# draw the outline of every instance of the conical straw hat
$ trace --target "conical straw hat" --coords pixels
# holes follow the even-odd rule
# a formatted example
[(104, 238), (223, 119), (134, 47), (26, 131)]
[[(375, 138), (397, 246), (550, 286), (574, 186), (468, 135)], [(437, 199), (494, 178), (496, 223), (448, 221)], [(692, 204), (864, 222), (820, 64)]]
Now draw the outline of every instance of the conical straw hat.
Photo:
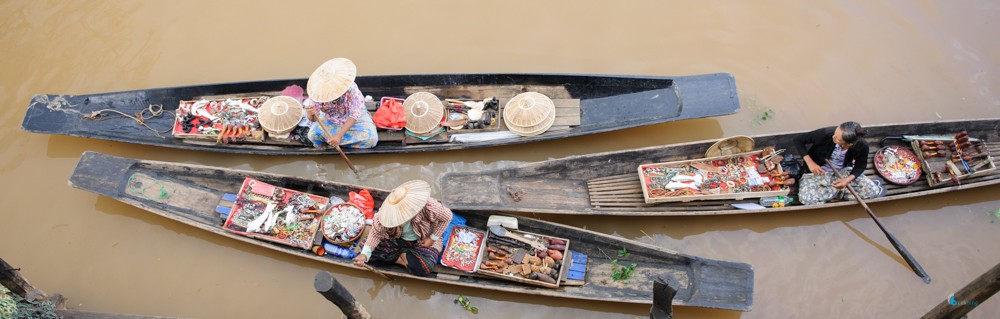
[(405, 128), (414, 133), (420, 134), (429, 132), (438, 126), (444, 114), (444, 106), (440, 99), (431, 93), (425, 92), (417, 92), (406, 98), (403, 104), (403, 111), (406, 122)]
[(710, 146), (705, 153), (706, 157), (713, 157), (731, 155), (749, 152), (753, 150), (755, 144), (753, 138), (746, 136), (740, 135), (723, 139)]
[(515, 126), (508, 126), (507, 128), (514, 133), (525, 137), (538, 135), (544, 132), (550, 128), (554, 124), (555, 118), (554, 114), (549, 117), (543, 122), (537, 125), (531, 127), (523, 128)]
[(387, 197), (379, 209), (379, 222), (385, 227), (393, 227), (400, 226), (414, 217), (423, 209), (430, 197), (431, 188), (427, 182), (420, 180), (412, 180), (402, 184), (394, 189)]
[(259, 108), (259, 121), (261, 126), (270, 133), (279, 135), (284, 134), (292, 130), (299, 122), (303, 116), (304, 109), (299, 101), (292, 97), (284, 96), (277, 96), (269, 99)]
[(351, 61), (345, 58), (336, 58), (325, 62), (312, 73), (307, 83), (307, 91), (310, 99), (314, 101), (322, 103), (331, 101), (340, 97), (348, 90), (356, 78), (357, 72), (355, 64)]
[(545, 122), (549, 116), (554, 116), (555, 110), (553, 101), (545, 95), (535, 92), (525, 92), (518, 95), (508, 101), (504, 108), (503, 114), (504, 120), (508, 127), (515, 126), (522, 128), (532, 127)]

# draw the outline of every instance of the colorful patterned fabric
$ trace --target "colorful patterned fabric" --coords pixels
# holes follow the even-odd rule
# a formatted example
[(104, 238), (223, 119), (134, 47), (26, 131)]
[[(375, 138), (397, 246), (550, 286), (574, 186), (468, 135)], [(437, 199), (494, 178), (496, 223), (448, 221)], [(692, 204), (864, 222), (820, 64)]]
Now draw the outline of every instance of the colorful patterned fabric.
[(368, 121), (372, 121), (368, 113), (364, 103), (365, 99), (363, 95), (355, 83), (352, 83), (347, 92), (339, 98), (329, 102), (318, 103), (308, 99), (304, 102), (304, 106), (309, 107), (314, 107), (318, 106), (323, 113), (334, 123), (341, 124), (345, 122), (349, 116), (361, 123), (363, 116), (368, 116)]
[[(798, 194), (799, 201), (805, 205), (812, 205), (821, 204), (836, 198), (839, 199), (853, 199), (853, 197), (846, 188), (838, 190), (832, 186), (837, 179), (832, 171), (828, 170), (823, 175), (810, 174), (804, 174), (801, 179)], [(884, 190), (878, 181), (877, 182), (864, 175), (862, 175), (848, 184), (864, 199), (869, 199), (884, 196)], [(845, 167), (838, 170), (844, 177), (851, 171), (852, 167)]]
[[(375, 147), (378, 141), (378, 137), (376, 127), (367, 112), (362, 118), (362, 120), (358, 120), (344, 135), (341, 139), (340, 145), (344, 147), (355, 148), (370, 148)], [(318, 123), (312, 123), (307, 137), (317, 148), (327, 144), (321, 128)], [(326, 121), (326, 125), (329, 130), (328, 134), (332, 135), (339, 131), (343, 123), (335, 123), (328, 119), (321, 119)]]
[[(433, 198), (430, 198), (422, 210), (410, 220), (411, 225), (415, 233), (422, 238), (429, 237), (435, 240), (434, 247), (439, 251), (443, 251), (443, 246), (440, 240), (452, 217), (452, 211)], [(378, 217), (376, 215), (371, 233), (365, 243), (365, 247), (371, 247), (372, 251), (378, 246), (379, 241), (390, 238), (400, 238), (402, 235), (402, 226), (390, 228), (383, 227), (378, 221)]]
[[(317, 103), (308, 98), (303, 104), (307, 107), (318, 107), (325, 116), (326, 125), (331, 135), (337, 132), (349, 118), (355, 119), (356, 123), (346, 132), (341, 140), (340, 145), (344, 147), (355, 148), (372, 148), (378, 143), (378, 137), (375, 125), (364, 104), (365, 98), (354, 82), (348, 91), (339, 98), (329, 102)], [(307, 137), (317, 148), (327, 144), (319, 124), (312, 123)]]
[(425, 247), (419, 246), (418, 241), (407, 241), (400, 238), (385, 239), (381, 243), (371, 254), (369, 262), (375, 264), (394, 264), (401, 254), (406, 253), (407, 266), (406, 267), (408, 272), (414, 275), (426, 277), (432, 273), (436, 264), (440, 257), (440, 250), (432, 247)]

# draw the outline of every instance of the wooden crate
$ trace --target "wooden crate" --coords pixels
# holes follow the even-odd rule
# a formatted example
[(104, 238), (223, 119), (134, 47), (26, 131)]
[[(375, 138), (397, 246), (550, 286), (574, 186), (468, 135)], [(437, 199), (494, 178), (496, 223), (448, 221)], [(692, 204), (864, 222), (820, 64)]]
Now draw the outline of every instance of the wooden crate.
[(276, 189), (281, 189), (284, 195), (279, 201), (286, 204), (295, 196), (305, 195), (314, 201), (318, 207), (325, 207), (328, 202), (328, 198), (276, 186), (272, 185), (247, 177), (240, 188), (231, 211), (228, 215), (223, 225), (224, 230), (249, 237), (261, 239), (308, 250), (313, 244), (321, 223), (321, 217), (304, 220), (295, 220), (293, 225), (275, 225), (278, 234), (247, 232), (247, 225), (249, 221), (261, 215), (268, 204), (279, 204), (270, 198)]
[[(182, 123), (184, 116), (192, 112), (191, 108), (201, 100), (191, 100), (189, 101), (180, 101), (176, 112), (172, 135), (177, 138), (197, 140), (207, 140), (216, 141), (218, 138), (218, 133), (212, 133), (206, 134), (198, 133), (196, 128), (190, 131), (184, 131)], [(229, 107), (246, 107), (259, 108), (268, 97), (266, 96), (259, 96), (255, 97), (246, 97), (224, 98), (207, 100), (210, 105), (220, 105), (229, 101), (239, 106), (233, 105)], [(239, 143), (259, 143), (263, 142), (265, 138), (265, 134), (261, 127), (257, 124), (256, 117), (250, 123), (251, 130), (249, 135)], [(210, 107), (206, 107), (207, 112), (216, 117), (221, 112), (218, 108), (207, 110)], [(222, 129), (222, 123), (215, 123), (211, 126), (218, 130)]]
[[(960, 169), (954, 173), (958, 174), (953, 177), (950, 172), (947, 165), (953, 153), (949, 150), (942, 150), (947, 153), (945, 157), (925, 157), (920, 145), (920, 141), (942, 141), (946, 143), (953, 142), (953, 139), (937, 138), (912, 138), (910, 142), (914, 152), (920, 161), (921, 168), (924, 172), (929, 186), (933, 187), (935, 186), (954, 183), (956, 177), (960, 182), (963, 180), (992, 174), (997, 169), (987, 147), (983, 146), (985, 156), (981, 161), (985, 161), (986, 165), (970, 174), (964, 170), (964, 166), (961, 162), (955, 165)], [(976, 142), (980, 142), (981, 140), (970, 137), (970, 141)], [(974, 160), (970, 165), (976, 166), (979, 160)], [(940, 172), (940, 179), (938, 176), (937, 172)]]
[[(562, 252), (563, 256), (562, 260), (558, 261), (559, 266), (559, 270), (556, 277), (554, 277), (555, 283), (547, 283), (543, 281), (526, 278), (516, 274), (504, 274), (484, 269), (477, 267), (476, 274), (487, 277), (495, 278), (523, 283), (550, 288), (558, 288), (564, 275), (568, 271), (567, 260), (570, 257), (568, 252), (570, 248), (570, 241), (566, 239), (553, 236), (549, 236), (533, 233), (507, 229), (508, 232), (524, 236), (533, 236), (547, 242), (548, 237), (561, 240), (567, 244)], [(482, 265), (491, 259), (488, 252), (483, 254), (478, 265)], [(489, 237), (490, 233), (487, 229), (487, 247), (489, 244)]]
[[(761, 151), (754, 151), (746, 153), (690, 160), (640, 165), (637, 169), (644, 198), (646, 203), (675, 202), (685, 202), (699, 200), (708, 200), (729, 199), (740, 200), (748, 198), (755, 198), (773, 196), (783, 196), (788, 194), (790, 190), (783, 186), (777, 190), (765, 190), (758, 184), (756, 190), (751, 186), (749, 191), (737, 191), (737, 188), (728, 185), (716, 187), (702, 187), (705, 191), (699, 190), (700, 194), (676, 196), (665, 196), (656, 194), (657, 190), (651, 189), (659, 187), (659, 183), (653, 180), (659, 177), (646, 173), (660, 167), (667, 170), (680, 169), (693, 166), (691, 164), (717, 166), (721, 166), (716, 163), (730, 164), (735, 160), (737, 166), (745, 167), (751, 163), (756, 163), (755, 159), (760, 157)], [(753, 185), (755, 181), (745, 178), (742, 182), (733, 179), (734, 184), (742, 183), (747, 185)], [(742, 163), (739, 159), (743, 158)]]

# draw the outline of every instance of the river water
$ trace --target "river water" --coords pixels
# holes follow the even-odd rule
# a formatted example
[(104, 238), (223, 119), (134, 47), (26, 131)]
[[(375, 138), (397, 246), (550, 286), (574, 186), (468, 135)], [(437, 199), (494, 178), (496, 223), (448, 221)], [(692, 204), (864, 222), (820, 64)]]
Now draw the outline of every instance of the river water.
[[(90, 150), (122, 156), (255, 170), (314, 178), (338, 179), (386, 189), (412, 177), (433, 180), (443, 172), (472, 170), (572, 155), (749, 134), (803, 130), (853, 120), (870, 124), (1000, 117), (1000, 44), (995, 35), (1000, 6), (996, 1), (564, 1), (440, 2), (388, 1), (367, 2), (211, 1), (25, 1), (0, 1), (0, 124), (0, 203), (0, 256), (16, 267), (38, 288), (67, 295), (72, 309), (199, 318), (327, 318), (340, 316), (335, 307), (313, 291), (310, 283), (317, 271), (331, 271), (375, 316), (382, 318), (645, 318), (649, 307), (525, 296), (405, 280), (390, 284), (367, 272), (335, 268), (226, 239), (69, 186), (67, 181), (81, 153)], [(673, 75), (731, 72), (736, 79), (743, 111), (729, 116), (672, 123), (577, 138), (488, 149), (400, 155), (353, 156), (352, 161), (365, 171), (355, 179), (338, 156), (264, 157), (193, 152), (63, 136), (32, 135), (18, 128), (33, 94), (79, 94), (210, 83), (307, 77), (321, 62), (334, 57), (351, 57), (362, 75), (441, 73), (567, 73)], [(756, 273), (753, 311), (747, 313), (679, 307), (676, 318), (911, 318), (919, 316), (1000, 261), (999, 187), (994, 186), (872, 205), (874, 211), (935, 279), (929, 286), (915, 276), (860, 207), (742, 216), (647, 218), (560, 217), (548, 219), (648, 242), (697, 256), (752, 263)], [(972, 312), (970, 318), (1000, 318), (1000, 302), (990, 300)], [(474, 316), (452, 302), (459, 295), (469, 296), (480, 313)]]

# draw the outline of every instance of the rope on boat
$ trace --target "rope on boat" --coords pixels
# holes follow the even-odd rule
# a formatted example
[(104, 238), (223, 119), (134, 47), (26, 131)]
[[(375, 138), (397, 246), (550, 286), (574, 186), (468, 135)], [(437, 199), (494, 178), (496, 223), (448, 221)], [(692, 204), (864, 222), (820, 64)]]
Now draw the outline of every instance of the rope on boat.
[[(161, 132), (156, 130), (145, 123), (148, 120), (161, 116), (165, 113), (173, 113), (170, 111), (163, 111), (163, 104), (150, 104), (147, 108), (133, 115), (127, 114), (117, 110), (111, 109), (104, 109), (93, 112), (87, 115), (83, 115), (83, 117), (94, 121), (99, 121), (117, 118), (129, 118), (137, 122), (156, 134), (157, 136), (162, 138), (162, 134), (170, 131), (172, 127)], [(104, 115), (103, 112), (113, 113), (117, 113), (117, 115)], [(144, 113), (149, 112), (148, 116)]]

